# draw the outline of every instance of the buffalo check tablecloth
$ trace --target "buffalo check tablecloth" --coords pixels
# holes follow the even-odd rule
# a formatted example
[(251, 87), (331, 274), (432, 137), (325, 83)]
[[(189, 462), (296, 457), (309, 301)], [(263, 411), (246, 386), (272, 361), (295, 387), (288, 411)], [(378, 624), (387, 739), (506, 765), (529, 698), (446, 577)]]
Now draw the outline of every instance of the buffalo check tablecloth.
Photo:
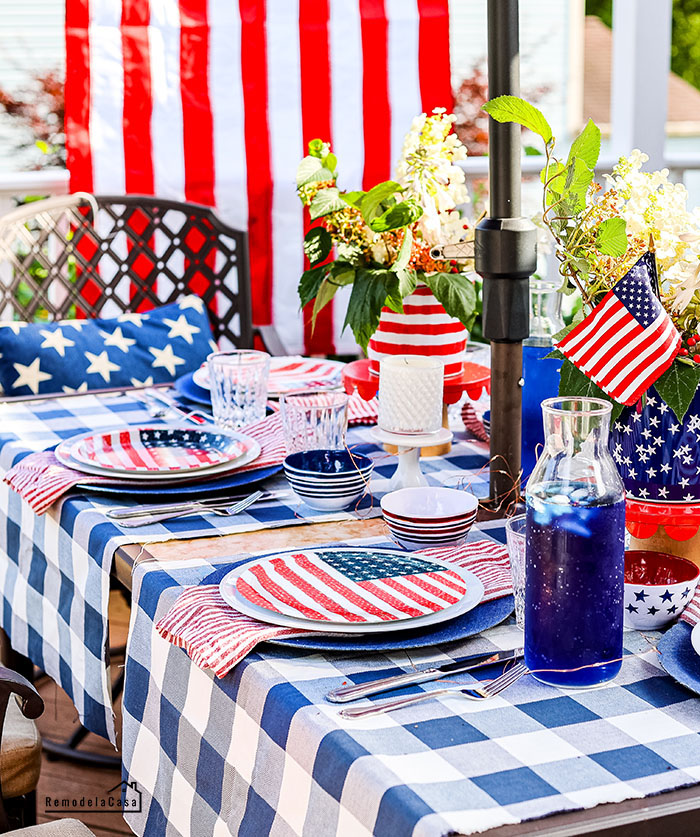
[[(457, 697), (442, 698), (389, 714), (353, 721), (339, 718), (337, 705), (324, 701), (326, 692), (346, 682), (359, 682), (472, 653), (512, 648), (522, 643), (522, 634), (511, 620), (469, 640), (440, 649), (376, 654), (322, 653), (265, 645), (248, 656), (222, 679), (196, 666), (183, 650), (162, 639), (155, 626), (185, 587), (204, 581), (217, 569), (237, 561), (219, 563), (141, 564), (136, 568), (123, 709), (123, 776), (141, 792), (141, 810), (124, 815), (136, 834), (151, 837), (197, 837), (201, 835), (351, 837), (446, 837), (453, 834), (470, 834), (559, 812), (654, 794), (700, 781), (700, 701), (663, 672), (650, 636), (626, 632), (623, 670), (611, 684), (588, 691), (562, 691), (526, 677), (494, 699), (479, 704)], [(489, 536), (503, 542), (501, 524), (470, 532), (470, 540)], [(406, 688), (405, 693), (440, 688), (445, 681)], [(460, 675), (451, 682), (469, 682), (469, 675)]]
[[(371, 498), (365, 497), (355, 511), (332, 513), (311, 510), (291, 494), (285, 499), (256, 505), (234, 518), (197, 515), (137, 529), (122, 529), (104, 513), (110, 508), (129, 504), (129, 499), (73, 491), (42, 515), (35, 514), (27, 503), (4, 482), (0, 484), (0, 624), (10, 637), (13, 647), (49, 674), (71, 697), (83, 724), (92, 731), (115, 741), (110, 685), (106, 663), (108, 635), (107, 612), (111, 566), (115, 550), (121, 545), (246, 532), (266, 528), (379, 515), (379, 501), (396, 466), (396, 458), (386, 454), (374, 440), (368, 427), (353, 427), (348, 433), (348, 444), (376, 461)], [(0, 402), (0, 476), (30, 453), (47, 449), (78, 433), (125, 424), (156, 423), (144, 405), (133, 396), (85, 396), (28, 403)], [(423, 460), (423, 468), (433, 484), (468, 485), (478, 494), (487, 494), (487, 447), (482, 443), (457, 439), (450, 456)], [(286, 488), (285, 478), (279, 475), (266, 480), (265, 488)]]

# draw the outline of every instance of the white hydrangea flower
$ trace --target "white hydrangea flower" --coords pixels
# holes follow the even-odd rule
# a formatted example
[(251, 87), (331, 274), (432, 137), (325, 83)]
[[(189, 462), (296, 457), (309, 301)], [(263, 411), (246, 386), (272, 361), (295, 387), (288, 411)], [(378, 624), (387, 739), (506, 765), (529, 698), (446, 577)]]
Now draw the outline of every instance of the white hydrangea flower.
[(467, 157), (466, 149), (451, 129), (456, 117), (445, 113), (444, 109), (435, 109), (432, 116), (421, 114), (412, 121), (411, 128), (405, 138), (402, 153), (396, 168), (396, 179), (407, 191), (406, 197), (414, 197), (424, 211), (418, 225), (423, 238), (430, 246), (458, 241), (463, 237), (463, 225), (455, 208), (469, 201), (464, 172), (455, 162)]

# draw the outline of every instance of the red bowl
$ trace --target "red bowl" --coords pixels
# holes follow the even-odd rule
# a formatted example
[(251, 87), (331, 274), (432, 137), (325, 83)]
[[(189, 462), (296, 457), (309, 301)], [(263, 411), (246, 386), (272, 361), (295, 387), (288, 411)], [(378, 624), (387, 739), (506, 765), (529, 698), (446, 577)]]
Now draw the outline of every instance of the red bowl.
[(695, 581), (700, 575), (700, 568), (690, 560), (680, 557), (660, 552), (647, 550), (627, 550), (625, 556), (624, 583), (629, 584), (636, 584), (662, 586), (684, 582)]

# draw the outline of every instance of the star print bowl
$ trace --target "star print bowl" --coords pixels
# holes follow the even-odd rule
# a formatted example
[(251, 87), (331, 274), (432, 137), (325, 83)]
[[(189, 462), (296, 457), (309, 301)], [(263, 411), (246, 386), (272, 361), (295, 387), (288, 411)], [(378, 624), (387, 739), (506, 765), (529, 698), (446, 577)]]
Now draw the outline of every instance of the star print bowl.
[(626, 627), (641, 630), (655, 630), (663, 627), (677, 618), (692, 599), (700, 577), (700, 567), (687, 559), (655, 551), (631, 550), (625, 553), (624, 600), (624, 623)]

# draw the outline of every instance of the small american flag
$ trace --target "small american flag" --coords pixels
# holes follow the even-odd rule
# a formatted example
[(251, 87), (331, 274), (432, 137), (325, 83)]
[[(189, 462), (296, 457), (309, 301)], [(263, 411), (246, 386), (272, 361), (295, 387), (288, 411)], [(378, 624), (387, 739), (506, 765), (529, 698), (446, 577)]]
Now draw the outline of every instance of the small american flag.
[(655, 259), (653, 253), (645, 253), (584, 320), (558, 343), (557, 348), (608, 395), (619, 403), (631, 406), (670, 367), (680, 347), (680, 336), (667, 313), (652, 290), (656, 277)]
[(236, 581), (236, 592), (251, 603), (278, 613), (320, 621), (356, 623), (372, 623), (393, 621), (440, 611), (460, 600), (466, 592), (466, 583), (455, 571), (423, 559), (387, 551), (358, 551), (350, 549), (304, 551), (280, 556), (250, 566)]

